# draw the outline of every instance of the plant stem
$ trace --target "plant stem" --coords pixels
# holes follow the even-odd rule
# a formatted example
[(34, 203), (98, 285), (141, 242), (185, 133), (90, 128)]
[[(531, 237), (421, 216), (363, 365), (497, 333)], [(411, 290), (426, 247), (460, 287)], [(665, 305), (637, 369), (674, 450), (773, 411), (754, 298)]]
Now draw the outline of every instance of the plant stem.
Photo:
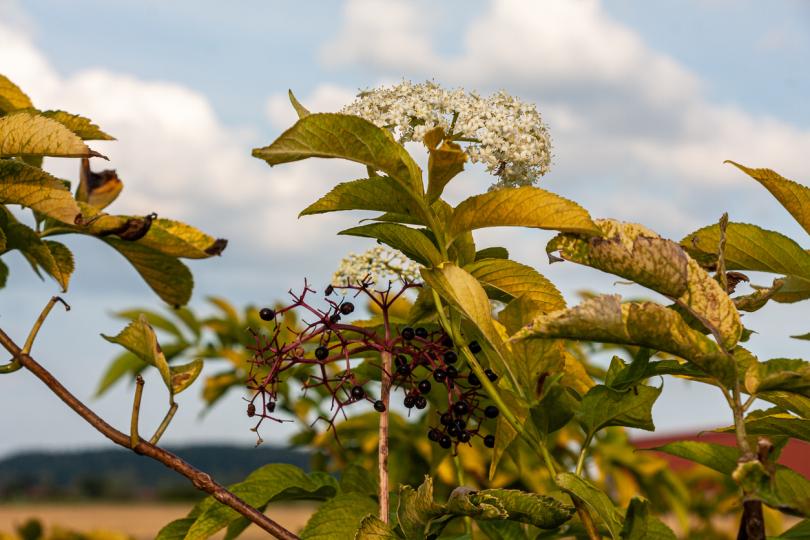
[(170, 407), (161, 423), (153, 436), (150, 440), (150, 444), (156, 445), (171, 422), (175, 414), (178, 407), (178, 404), (172, 400)]
[(392, 356), (391, 352), (386, 351), (381, 354), (383, 366), (381, 380), (381, 399), (385, 406), (385, 410), (380, 414), (378, 452), (379, 486), (379, 504), (380, 518), (384, 523), (389, 523), (389, 477), (388, 470), (389, 444), (389, 412), (392, 364)]
[[(137, 453), (158, 461), (189, 479), (196, 489), (207, 493), (223, 504), (231, 508), (279, 540), (301, 540), (297, 536), (244, 501), (213, 480), (210, 475), (197, 469), (179, 457), (161, 448), (140, 440), (132, 450)], [(129, 449), (132, 441), (129, 436), (111, 426), (71, 393), (47, 370), (19, 347), (4, 331), (0, 328), (0, 344), (25, 368), (38, 378), (69, 407), (98, 431), (114, 443)]]
[[(457, 453), (454, 457), (454, 463), (457, 475), (457, 481), (459, 488), (465, 485), (464, 473), (462, 468), (460, 456)], [(473, 536), (472, 520), (470, 516), (465, 516), (464, 519), (465, 530), (466, 534), (472, 538)]]
[(591, 442), (591, 437), (589, 434), (584, 441), (581, 448), (575, 472), (576, 476), (581, 476), (584, 465), (585, 460), (588, 449)]
[[(26, 354), (30, 353), (32, 347), (35, 339), (45, 320), (56, 303), (61, 302), (65, 307), (66, 311), (70, 311), (70, 306), (61, 298), (57, 296), (53, 296), (46, 305), (41, 312), (30, 331), (21, 351)], [(6, 374), (14, 372), (18, 370), (22, 367), (18, 360), (15, 357), (12, 361), (4, 365), (0, 366), (0, 374)]]
[(588, 511), (583, 501), (576, 497), (572, 496), (571, 497), (578, 515), (587, 533), (590, 540), (601, 540), (602, 536), (598, 531), (592, 517)]
[(144, 378), (140, 375), (136, 375), (136, 386), (131, 417), (130, 432), (130, 447), (134, 449), (140, 440), (138, 431), (139, 425), (139, 415), (141, 403), (144, 384)]

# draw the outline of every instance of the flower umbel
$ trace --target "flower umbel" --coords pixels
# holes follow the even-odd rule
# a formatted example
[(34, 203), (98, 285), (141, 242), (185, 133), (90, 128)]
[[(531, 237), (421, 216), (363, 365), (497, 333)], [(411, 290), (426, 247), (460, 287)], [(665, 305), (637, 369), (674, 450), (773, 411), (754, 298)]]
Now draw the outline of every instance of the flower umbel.
[(365, 281), (370, 277), (374, 282), (381, 283), (401, 280), (410, 283), (418, 282), (421, 278), (419, 270), (420, 265), (412, 261), (400, 252), (381, 245), (378, 245), (361, 254), (351, 253), (341, 261), (339, 268), (334, 274), (332, 280), (332, 285), (344, 285), (348, 283), (359, 283)]
[(462, 89), (448, 90), (431, 81), (418, 84), (404, 81), (391, 87), (383, 87), (361, 92), (356, 101), (344, 108), (341, 112), (362, 117), (379, 126), (391, 129), (401, 142), (415, 141), (422, 142), (425, 134), (434, 128), (441, 127), (448, 134), (447, 139), (464, 144), (465, 150), (471, 161), (483, 163), (489, 172), (500, 178), (493, 188), (510, 187), (534, 184), (549, 168), (551, 157), (551, 144), (548, 130), (535, 106), (500, 91), (486, 97)]

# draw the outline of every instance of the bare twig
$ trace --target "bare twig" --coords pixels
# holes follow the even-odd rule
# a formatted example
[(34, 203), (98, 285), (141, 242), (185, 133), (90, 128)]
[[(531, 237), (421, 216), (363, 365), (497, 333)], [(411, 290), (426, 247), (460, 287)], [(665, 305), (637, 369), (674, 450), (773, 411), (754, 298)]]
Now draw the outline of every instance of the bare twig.
[[(188, 478), (197, 489), (207, 493), (223, 504), (227, 505), (276, 538), (282, 540), (301, 540), (297, 536), (244, 501), (213, 480), (210, 475), (194, 467), (176, 455), (152, 444), (140, 440), (132, 450), (137, 453), (146, 456), (162, 463), (169, 468)], [(116, 444), (126, 448), (131, 448), (131, 440), (129, 436), (111, 426), (96, 414), (70, 392), (47, 370), (19, 347), (4, 331), (0, 328), (0, 345), (10, 352), (15, 360), (38, 378), (69, 407), (102, 434)]]
[(157, 444), (167, 428), (171, 422), (178, 408), (178, 404), (172, 400), (171, 405), (164, 418), (153, 436), (150, 440), (150, 444), (155, 445)]
[(380, 518), (384, 523), (389, 523), (389, 480), (388, 469), (389, 447), (389, 413), (392, 363), (392, 354), (386, 351), (382, 353), (381, 398), (385, 406), (385, 410), (380, 413), (379, 431), (378, 456), (379, 479), (380, 483), (379, 488), (379, 496)]
[[(56, 303), (59, 302), (63, 304), (66, 311), (70, 311), (70, 307), (61, 297), (53, 296), (46, 305), (35, 322), (31, 329), (22, 349), (23, 352), (27, 354), (30, 353), (35, 339), (45, 320)], [(23, 367), (15, 357), (10, 362), (4, 365), (0, 366), (0, 374), (5, 374), (15, 372)]]
[(140, 440), (138, 431), (139, 423), (139, 415), (144, 383), (144, 378), (140, 375), (136, 375), (136, 385), (131, 418), (130, 433), (130, 446), (134, 449)]

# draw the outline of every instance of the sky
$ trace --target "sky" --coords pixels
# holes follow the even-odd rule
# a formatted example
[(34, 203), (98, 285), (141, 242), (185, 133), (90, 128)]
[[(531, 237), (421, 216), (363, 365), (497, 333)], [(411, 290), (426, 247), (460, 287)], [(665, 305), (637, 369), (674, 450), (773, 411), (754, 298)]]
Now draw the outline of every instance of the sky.
[[(810, 5), (799, 0), (666, 0), (650, 2), (623, 0), (484, 0), (443, 2), (354, 0), (307, 3), (254, 1), (212, 2), (0, 0), (0, 71), (21, 86), (41, 109), (58, 108), (88, 116), (119, 140), (90, 144), (111, 159), (93, 166), (116, 168), (126, 187), (110, 211), (143, 215), (150, 212), (191, 223), (231, 242), (221, 258), (190, 263), (197, 284), (191, 306), (206, 313), (205, 296), (221, 295), (239, 304), (269, 305), (306, 279), (325, 284), (344, 255), (371, 247), (371, 242), (334, 235), (366, 215), (348, 214), (296, 218), (299, 211), (339, 182), (363, 176), (359, 167), (330, 160), (311, 160), (272, 169), (249, 155), (252, 148), (267, 145), (296, 119), (285, 95), (290, 88), (311, 111), (334, 111), (351, 101), (358, 90), (406, 79), (489, 93), (501, 89), (536, 104), (551, 132), (554, 164), (539, 186), (580, 202), (594, 216), (636, 221), (676, 240), (729, 212), (731, 219), (785, 232), (805, 246), (810, 243), (788, 214), (756, 183), (722, 162), (728, 158), (750, 166), (772, 168), (789, 178), (810, 183), (810, 101)], [(116, 333), (121, 325), (109, 313), (128, 307), (160, 308), (160, 302), (118, 255), (91, 238), (67, 239), (79, 262), (66, 298), (73, 310), (52, 313), (32, 353), (77, 394), (117, 427), (127, 426), (132, 389), (122, 384), (100, 399), (92, 399), (97, 380), (117, 349), (97, 335)], [(104, 445), (102, 438), (23, 371), (0, 379), (0, 456), (31, 448), (62, 449)], [(613, 277), (567, 263), (549, 265), (543, 248), (552, 235), (541, 231), (498, 228), (476, 232), (478, 246), (506, 245), (514, 259), (534, 266), (555, 282), (573, 305), (582, 289), (636, 296), (650, 293), (616, 283)], [(237, 391), (200, 420), (201, 403), (193, 388), (180, 396), (180, 410), (164, 441), (168, 444), (217, 441), (248, 445), (256, 441)], [(714, 427), (730, 423), (730, 416), (718, 391), (668, 378), (653, 412), (660, 432)], [(15, 253), (5, 258), (12, 271), (7, 287), (0, 292), (0, 328), (21, 340), (57, 284), (38, 280)], [(806, 344), (787, 337), (810, 330), (802, 305), (779, 305), (745, 317), (745, 324), (758, 332), (747, 345), (762, 358), (803, 356)], [(447, 197), (453, 204), (486, 189), (492, 180), (475, 165), (448, 186)], [(166, 398), (155, 373), (148, 377), (142, 417), (143, 432), (160, 421)], [(78, 166), (74, 160), (46, 159), (48, 171), (75, 180)], [(289, 426), (263, 431), (265, 441), (282, 444), (291, 432)], [(769, 284), (771, 276), (753, 275), (755, 283)]]

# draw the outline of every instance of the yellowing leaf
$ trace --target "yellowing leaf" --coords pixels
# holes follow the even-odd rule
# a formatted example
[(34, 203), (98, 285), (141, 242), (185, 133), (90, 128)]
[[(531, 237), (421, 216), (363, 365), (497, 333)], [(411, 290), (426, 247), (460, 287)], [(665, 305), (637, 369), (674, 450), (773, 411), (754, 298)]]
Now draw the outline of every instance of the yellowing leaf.
[(140, 316), (138, 320), (132, 322), (115, 336), (101, 335), (105, 340), (122, 346), (140, 358), (144, 362), (157, 368), (169, 392), (173, 395), (172, 377), (169, 365), (159, 345), (153, 329), (144, 316)]
[(169, 256), (196, 259), (202, 259), (221, 254), (227, 245), (227, 240), (214, 238), (194, 227), (181, 222), (167, 219), (157, 219), (153, 221), (146, 235), (137, 242)]
[(72, 255), (68, 248), (59, 243), (41, 240), (34, 230), (20, 223), (10, 223), (6, 230), (7, 249), (18, 249), (37, 273), (40, 267), (59, 283), (63, 291), (67, 290), (69, 281), (74, 268), (74, 264)]
[(170, 367), (172, 393), (178, 394), (190, 386), (196, 379), (199, 375), (203, 367), (203, 360), (199, 358), (185, 364)]
[(427, 197), (430, 202), (434, 201), (440, 197), (446, 184), (463, 170), (467, 157), (459, 145), (453, 142), (445, 141), (440, 147), (429, 150), (428, 169), (428, 184)]
[(19, 87), (6, 77), (0, 74), (0, 113), (7, 113), (19, 109), (31, 108), (33, 106), (30, 99)]
[(654, 431), (655, 427), (652, 418), (652, 406), (660, 394), (662, 389), (639, 384), (629, 391), (617, 391), (602, 385), (592, 387), (583, 398), (582, 403), (577, 415), (579, 420), (588, 436), (592, 436), (600, 430), (610, 426), (622, 426)]
[(88, 118), (59, 110), (42, 111), (41, 115), (59, 122), (76, 134), (83, 140), (115, 140), (115, 138), (104, 132)]
[(487, 227), (506, 226), (518, 226), (580, 233), (588, 235), (600, 235), (601, 231), (591, 219), (587, 211), (577, 204), (560, 196), (539, 188), (527, 187), (501, 189), (468, 198), (456, 207), (448, 224), (448, 236), (452, 238), (464, 231)]
[(572, 473), (565, 472), (557, 475), (555, 480), (558, 486), (567, 493), (583, 501), (592, 513), (604, 524), (610, 535), (615, 540), (619, 540), (623, 524), (622, 515), (605, 493), (590, 482)]
[(491, 298), (507, 303), (520, 296), (530, 297), (533, 302), (543, 305), (543, 311), (547, 312), (565, 308), (565, 302), (556, 287), (546, 278), (531, 267), (506, 259), (484, 259), (465, 266), (464, 269), (480, 281)]
[(583, 238), (577, 235), (567, 234), (558, 235), (546, 246), (549, 253), (557, 251), (563, 259), (590, 266), (634, 281), (673, 299), (719, 335), (723, 346), (730, 351), (739, 340), (742, 330), (739, 314), (733, 302), (719, 284), (709, 275), (674, 242), (661, 238), (653, 232), (639, 225), (607, 220), (597, 220), (603, 232), (602, 237)]
[(638, 345), (665, 352), (684, 358), (705, 372), (724, 381), (733, 380), (734, 362), (709, 338), (688, 326), (681, 316), (673, 310), (652, 302), (622, 303), (619, 295), (597, 296), (585, 301), (576, 307), (540, 316), (531, 324), (516, 334), (512, 339), (543, 338), (557, 338), (634, 345)]
[(80, 137), (56, 120), (28, 111), (21, 111), (12, 113), (0, 118), (0, 157), (29, 156), (81, 157), (102, 156), (88, 148)]
[(254, 149), (253, 156), (264, 160), (271, 165), (292, 162), (312, 157), (329, 158), (340, 158), (354, 161), (384, 172), (401, 184), (407, 192), (421, 197), (423, 191), (421, 171), (402, 145), (396, 143), (388, 132), (357, 116), (329, 113), (316, 113), (300, 118), (296, 124), (286, 131), (267, 147)]
[(6, 160), (0, 160), (0, 204), (15, 204), (30, 208), (43, 215), (68, 224), (73, 225), (80, 214), (80, 210), (69, 190), (62, 181), (42, 170), (18, 161)]
[(731, 161), (726, 161), (756, 180), (768, 190), (809, 234), (810, 232), (810, 188), (783, 177), (771, 169), (763, 168), (756, 169), (747, 167)]
[(441, 263), (443, 259), (433, 242), (420, 230), (393, 223), (373, 223), (352, 228), (341, 231), (337, 234), (374, 238), (400, 251), (413, 260), (428, 267)]
[(298, 100), (293, 93), (292, 90), (288, 90), (288, 97), (291, 103), (299, 118), (303, 118), (311, 114), (309, 110), (304, 107)]

